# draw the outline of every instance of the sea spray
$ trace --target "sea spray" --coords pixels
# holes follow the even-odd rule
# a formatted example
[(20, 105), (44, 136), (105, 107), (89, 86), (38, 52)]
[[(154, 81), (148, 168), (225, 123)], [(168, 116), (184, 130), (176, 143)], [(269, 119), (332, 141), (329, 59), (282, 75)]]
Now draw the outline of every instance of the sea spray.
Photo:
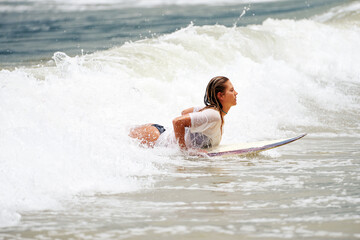
[[(338, 26), (336, 18), (327, 21), (305, 20), (281, 20), (269, 19), (261, 25), (250, 25), (245, 27), (201, 26), (190, 25), (186, 28), (162, 36), (129, 43), (104, 51), (72, 57), (62, 52), (55, 53), (52, 60), (46, 64), (32, 67), (20, 67), (12, 71), (4, 70), (0, 71), (0, 179), (1, 205), (0, 222), (3, 226), (16, 224), (21, 218), (19, 213), (31, 210), (62, 208), (62, 201), (82, 195), (117, 193), (148, 189), (154, 184), (153, 176), (167, 170), (164, 166), (175, 158), (169, 156), (177, 150), (153, 149), (141, 148), (127, 136), (129, 126), (151, 122), (171, 127), (171, 120), (187, 107), (201, 105), (206, 84), (213, 76), (222, 75), (229, 77), (239, 94), (237, 98), (238, 105), (231, 110), (225, 120), (223, 143), (258, 140), (290, 136), (304, 131), (313, 136), (359, 136), (359, 73), (360, 51), (359, 46), (360, 32), (357, 25)], [(357, 14), (355, 9), (351, 15)]]

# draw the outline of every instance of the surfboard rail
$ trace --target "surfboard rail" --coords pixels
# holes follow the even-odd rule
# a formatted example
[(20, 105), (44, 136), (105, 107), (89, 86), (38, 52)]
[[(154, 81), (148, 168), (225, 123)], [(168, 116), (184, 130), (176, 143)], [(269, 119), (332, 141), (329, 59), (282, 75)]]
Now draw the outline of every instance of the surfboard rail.
[[(246, 143), (246, 145), (250, 146), (250, 147), (241, 148), (237, 149), (231, 149), (233, 145), (221, 146), (221, 145), (215, 148), (208, 151), (207, 155), (211, 157), (219, 156), (232, 155), (243, 155), (252, 154), (271, 149), (282, 146), (300, 139), (307, 135), (307, 132), (296, 137), (271, 141), (266, 141), (251, 143)], [(251, 144), (257, 145), (255, 147), (251, 147)]]

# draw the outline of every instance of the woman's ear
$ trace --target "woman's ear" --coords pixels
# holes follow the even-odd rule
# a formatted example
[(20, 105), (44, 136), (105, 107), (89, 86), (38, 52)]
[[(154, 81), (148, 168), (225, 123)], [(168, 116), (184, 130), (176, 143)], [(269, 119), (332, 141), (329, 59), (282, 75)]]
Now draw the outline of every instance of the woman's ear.
[(221, 92), (218, 92), (217, 95), (218, 100), (221, 101), (223, 100), (224, 96), (225, 95)]

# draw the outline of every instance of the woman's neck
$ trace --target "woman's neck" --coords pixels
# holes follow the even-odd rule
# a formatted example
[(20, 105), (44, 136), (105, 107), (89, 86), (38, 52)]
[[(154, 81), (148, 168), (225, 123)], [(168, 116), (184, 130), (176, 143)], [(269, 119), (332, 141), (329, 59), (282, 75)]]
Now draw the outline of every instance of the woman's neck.
[(230, 110), (230, 107), (228, 107), (224, 106), (221, 110), (220, 108), (221, 113), (223, 116), (227, 115), (229, 110)]
[(226, 112), (222, 109), (219, 110), (223, 113), (221, 114), (225, 114), (226, 116), (227, 112)]

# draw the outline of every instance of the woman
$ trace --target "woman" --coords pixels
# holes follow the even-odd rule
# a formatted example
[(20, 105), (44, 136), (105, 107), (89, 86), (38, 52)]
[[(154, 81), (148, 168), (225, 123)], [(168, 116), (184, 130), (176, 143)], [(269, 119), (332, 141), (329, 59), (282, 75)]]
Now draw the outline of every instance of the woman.
[(205, 107), (197, 107), (184, 110), (181, 115), (173, 120), (173, 130), (166, 131), (163, 126), (156, 124), (147, 124), (131, 129), (129, 136), (140, 140), (141, 144), (144, 144), (150, 147), (157, 145), (167, 145), (173, 143), (177, 143), (182, 150), (193, 149), (202, 149), (216, 146), (220, 143), (223, 131), (224, 117), (228, 112), (232, 106), (236, 105), (236, 97), (237, 93), (229, 79), (223, 76), (219, 76), (211, 79), (208, 84), (204, 98)]

